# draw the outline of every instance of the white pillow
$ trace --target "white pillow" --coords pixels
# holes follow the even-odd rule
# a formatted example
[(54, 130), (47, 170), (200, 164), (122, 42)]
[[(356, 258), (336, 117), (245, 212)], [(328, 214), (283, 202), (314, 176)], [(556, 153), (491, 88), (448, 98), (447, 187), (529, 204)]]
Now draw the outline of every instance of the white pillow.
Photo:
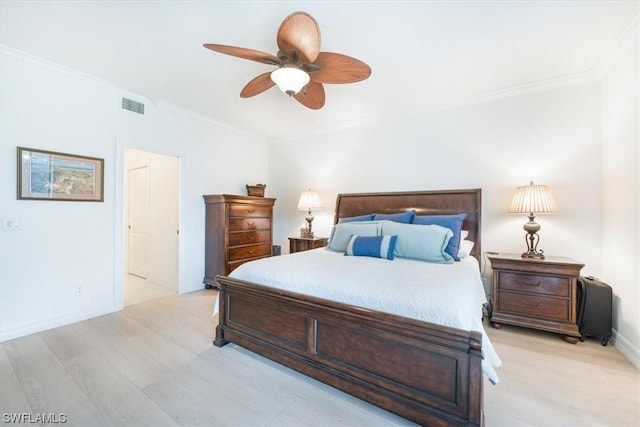
[(461, 230), (461, 234), (460, 239), (461, 241), (466, 239), (468, 237), (469, 231), (467, 230)]
[(470, 255), (474, 245), (474, 242), (469, 240), (461, 240), (459, 249), (458, 254), (458, 258), (462, 259)]
[(448, 228), (435, 225), (411, 224), (406, 224), (388, 221), (382, 221), (382, 235), (398, 235), (394, 251), (394, 255), (401, 258), (406, 258), (438, 263), (450, 263), (454, 262), (453, 257), (444, 250), (454, 233)]
[(360, 222), (351, 222), (341, 223), (334, 225), (331, 232), (327, 249), (338, 252), (345, 252), (352, 236), (356, 235), (361, 236), (379, 236), (380, 234), (381, 226), (379, 222), (371, 221), (364, 221)]

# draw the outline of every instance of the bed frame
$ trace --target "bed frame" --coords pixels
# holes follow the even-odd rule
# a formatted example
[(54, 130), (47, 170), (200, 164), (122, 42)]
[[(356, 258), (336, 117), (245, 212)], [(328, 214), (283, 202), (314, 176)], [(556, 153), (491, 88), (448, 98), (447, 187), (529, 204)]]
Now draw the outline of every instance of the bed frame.
[[(221, 276), (216, 278), (220, 293), (219, 318), (214, 345), (220, 347), (231, 342), (422, 425), (437, 426), (461, 425), (474, 426), (484, 425), (481, 335), (480, 331), (466, 331), (361, 308)], [(335, 223), (341, 218), (370, 213), (393, 213), (415, 208), (417, 215), (468, 213), (463, 228), (469, 231), (469, 239), (475, 242), (473, 256), (480, 258), (481, 189), (468, 190), (341, 194), (337, 195)], [(394, 287), (390, 284), (390, 297)]]

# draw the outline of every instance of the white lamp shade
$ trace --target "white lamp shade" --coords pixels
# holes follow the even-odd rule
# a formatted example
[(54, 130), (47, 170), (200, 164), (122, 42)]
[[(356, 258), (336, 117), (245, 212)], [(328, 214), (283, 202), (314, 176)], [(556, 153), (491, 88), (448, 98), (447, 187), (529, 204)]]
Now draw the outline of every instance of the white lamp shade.
[(310, 191), (305, 191), (301, 193), (298, 205), (298, 210), (315, 210), (323, 208), (322, 202), (319, 195), (316, 192), (308, 190)]
[(547, 186), (545, 185), (534, 185), (532, 181), (529, 185), (518, 187), (512, 201), (509, 211), (509, 213), (527, 213), (531, 214), (538, 213), (554, 213), (558, 211), (556, 204)]
[(297, 67), (285, 66), (286, 67), (281, 67), (275, 70), (271, 73), (271, 78), (273, 82), (275, 82), (282, 92), (291, 95), (298, 93), (310, 80), (310, 76), (303, 70)]

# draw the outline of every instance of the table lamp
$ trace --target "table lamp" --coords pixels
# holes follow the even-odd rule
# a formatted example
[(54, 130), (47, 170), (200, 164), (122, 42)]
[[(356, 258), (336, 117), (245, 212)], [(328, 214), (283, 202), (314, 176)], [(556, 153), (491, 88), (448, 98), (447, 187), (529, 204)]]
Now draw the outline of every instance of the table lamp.
[(544, 259), (545, 257), (542, 250), (537, 249), (540, 237), (537, 233), (542, 228), (539, 224), (535, 222), (535, 214), (550, 213), (557, 213), (557, 208), (555, 202), (547, 186), (545, 185), (536, 185), (532, 182), (526, 186), (522, 186), (518, 187), (512, 201), (509, 211), (509, 213), (523, 213), (528, 214), (529, 220), (523, 227), (526, 232), (525, 236), (525, 240), (527, 244), (527, 251), (521, 254), (523, 258), (535, 258)]
[(306, 210), (308, 211), (307, 215), (305, 219), (307, 223), (306, 229), (301, 229), (301, 237), (306, 238), (313, 238), (312, 223), (314, 218), (312, 214), (312, 210), (317, 210), (323, 208), (322, 202), (319, 195), (315, 192), (310, 189), (301, 193), (298, 204), (298, 210)]

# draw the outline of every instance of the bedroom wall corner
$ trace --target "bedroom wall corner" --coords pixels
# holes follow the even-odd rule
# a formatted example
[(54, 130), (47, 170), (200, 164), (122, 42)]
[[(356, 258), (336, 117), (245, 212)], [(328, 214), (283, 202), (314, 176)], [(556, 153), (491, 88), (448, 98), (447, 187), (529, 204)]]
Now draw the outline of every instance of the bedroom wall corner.
[(612, 286), (614, 295), (613, 313), (614, 345), (640, 370), (640, 190), (640, 173), (638, 166), (640, 158), (640, 24), (637, 16), (634, 25), (617, 46), (617, 51), (610, 56), (614, 59), (607, 65), (602, 84), (602, 161), (603, 235), (602, 258), (603, 269), (601, 279)]

